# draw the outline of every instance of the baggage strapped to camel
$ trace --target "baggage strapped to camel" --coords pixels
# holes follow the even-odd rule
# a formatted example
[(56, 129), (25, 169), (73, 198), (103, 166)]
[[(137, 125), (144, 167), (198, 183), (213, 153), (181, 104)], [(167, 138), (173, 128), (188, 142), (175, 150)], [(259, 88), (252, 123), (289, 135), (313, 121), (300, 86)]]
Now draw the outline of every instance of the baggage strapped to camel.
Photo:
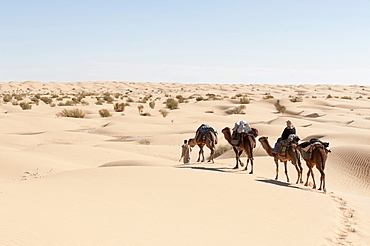
[(314, 138), (313, 139), (309, 139), (311, 140), (307, 142), (307, 141), (302, 143), (298, 145), (300, 151), (303, 159), (310, 159), (312, 154), (313, 150), (317, 148), (323, 148), (327, 153), (331, 151), (329, 147), (329, 142), (324, 142), (318, 139)]
[(214, 133), (217, 138), (218, 132), (214, 128), (208, 125), (204, 124), (203, 124), (197, 129), (195, 138), (197, 142), (205, 142), (205, 138), (206, 134), (210, 131)]
[(249, 124), (248, 123), (244, 121), (239, 121), (241, 122), (236, 122), (234, 127), (233, 130), (233, 137), (231, 141), (231, 144), (235, 146), (238, 146), (244, 135), (248, 135), (248, 136), (253, 144), (254, 142), (254, 148), (256, 144), (255, 138), (258, 136), (258, 130), (255, 128), (251, 128)]

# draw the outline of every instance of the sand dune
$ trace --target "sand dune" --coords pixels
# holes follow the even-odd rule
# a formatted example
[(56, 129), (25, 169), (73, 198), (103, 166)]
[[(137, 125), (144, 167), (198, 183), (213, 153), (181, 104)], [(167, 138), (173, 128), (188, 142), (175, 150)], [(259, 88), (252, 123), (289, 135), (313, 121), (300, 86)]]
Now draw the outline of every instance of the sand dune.
[[(308, 245), (370, 245), (370, 134), (370, 87), (333, 85), (229, 85), (162, 83), (107, 82), (103, 81), (62, 83), (25, 82), (0, 82), (0, 125), (0, 194), (1, 206), (0, 245), (69, 245)], [(186, 165), (179, 161), (183, 140), (194, 137), (196, 129), (203, 123), (213, 126), (218, 132), (218, 150), (229, 145), (220, 131), (225, 127), (232, 127), (236, 121), (245, 120), (258, 129), (260, 136), (267, 136), (272, 147), (279, 137), (288, 119), (292, 120), (302, 141), (317, 138), (330, 143), (331, 150), (325, 167), (327, 194), (312, 189), (312, 185), (295, 184), (298, 173), (290, 162), (286, 168), (291, 182), (287, 182), (283, 163), (279, 164), (278, 180), (274, 180), (276, 169), (274, 161), (258, 143), (254, 151), (254, 174), (235, 168), (235, 153), (229, 148), (211, 163), (196, 163), (199, 147), (193, 147), (191, 154), (191, 163)], [(76, 108), (83, 110), (84, 118), (57, 117), (58, 112)], [(41, 100), (29, 110), (21, 110), (20, 102), (33, 102), (42, 97), (52, 98), (53, 104), (46, 104)], [(243, 95), (251, 102), (245, 105), (242, 114), (230, 114), (230, 111), (240, 106)], [(175, 110), (167, 109), (165, 102), (169, 98), (183, 100)], [(76, 100), (83, 95), (84, 104), (78, 103), (73, 106), (59, 106), (58, 103)], [(128, 103), (123, 112), (114, 112), (113, 103)], [(104, 118), (98, 113), (102, 109), (107, 109), (113, 116)], [(277, 101), (287, 109), (280, 114), (275, 107)], [(308, 170), (302, 158), (303, 175), (304, 181)], [(109, 103), (103, 98), (109, 94), (114, 102)], [(314, 173), (317, 183), (320, 176), (315, 168)], [(205, 146), (205, 156), (209, 156), (210, 150)], [(156, 102), (153, 109), (149, 105), (150, 100)], [(168, 114), (165, 118), (160, 111), (166, 110)], [(6, 95), (13, 95), (7, 103)], [(144, 114), (139, 114), (140, 104)], [(247, 162), (244, 154), (241, 161)]]

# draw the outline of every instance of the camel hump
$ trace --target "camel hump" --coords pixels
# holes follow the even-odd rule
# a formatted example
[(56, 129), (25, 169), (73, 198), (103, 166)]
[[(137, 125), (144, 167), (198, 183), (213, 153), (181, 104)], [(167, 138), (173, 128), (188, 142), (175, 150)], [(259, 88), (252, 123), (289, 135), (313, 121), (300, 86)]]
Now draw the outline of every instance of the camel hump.
[(197, 133), (198, 133), (204, 136), (210, 131), (214, 133), (216, 137), (218, 134), (218, 132), (212, 127), (208, 125), (204, 124), (203, 124), (197, 129)]

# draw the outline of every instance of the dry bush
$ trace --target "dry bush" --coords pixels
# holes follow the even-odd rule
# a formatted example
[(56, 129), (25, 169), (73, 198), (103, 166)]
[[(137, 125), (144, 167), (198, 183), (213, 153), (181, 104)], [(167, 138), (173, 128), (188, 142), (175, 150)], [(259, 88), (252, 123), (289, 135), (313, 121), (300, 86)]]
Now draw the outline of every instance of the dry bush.
[(348, 96), (344, 96), (340, 97), (340, 99), (352, 100), (352, 98)]
[(271, 95), (269, 94), (271, 93), (265, 93), (265, 96), (264, 94), (263, 99), (270, 99), (275, 98)]
[(302, 102), (303, 101), (302, 97), (293, 97), (289, 100), (292, 102)]
[(178, 105), (178, 101), (172, 98), (168, 98), (166, 101), (166, 106), (171, 110), (177, 109), (179, 108)]
[(39, 99), (45, 103), (45, 104), (49, 104), (53, 102), (52, 98), (48, 97), (42, 97)]
[(22, 109), (23, 110), (30, 110), (32, 108), (32, 104), (26, 102), (22, 102), (21, 101), (20, 106)]
[(164, 109), (162, 109), (158, 111), (162, 114), (162, 115), (164, 118), (170, 113), (166, 110)]
[(220, 156), (226, 152), (232, 149), (232, 146), (228, 144), (224, 144), (226, 145), (219, 145), (216, 147), (214, 157), (216, 158)]
[(13, 97), (12, 95), (8, 94), (7, 94), (3, 96), (3, 101), (6, 103), (11, 101)]
[(81, 110), (77, 108), (73, 109), (64, 109), (60, 112), (59, 112), (55, 115), (58, 117), (65, 117), (80, 118), (84, 118), (85, 116), (85, 115), (82, 110)]
[(240, 103), (243, 104), (249, 104), (250, 103), (250, 99), (245, 96), (244, 96), (240, 98)]
[(242, 105), (238, 106), (232, 109), (227, 111), (228, 114), (245, 114), (244, 109), (246, 109), (246, 106), (245, 105)]
[(123, 112), (125, 109), (125, 104), (123, 103), (115, 103), (114, 106), (114, 111), (117, 112)]
[(155, 101), (150, 101), (149, 103), (149, 107), (152, 109), (156, 108), (155, 107)]
[(110, 117), (113, 115), (106, 109), (101, 109), (98, 111), (101, 117)]

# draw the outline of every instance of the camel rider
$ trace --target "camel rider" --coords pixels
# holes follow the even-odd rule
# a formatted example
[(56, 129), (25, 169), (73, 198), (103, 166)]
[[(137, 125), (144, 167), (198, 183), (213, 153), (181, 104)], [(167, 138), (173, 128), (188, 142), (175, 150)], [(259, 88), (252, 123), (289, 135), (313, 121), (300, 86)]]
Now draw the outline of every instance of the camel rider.
[(280, 143), (283, 141), (288, 139), (289, 135), (294, 134), (296, 134), (296, 130), (294, 126), (290, 120), (288, 120), (286, 121), (286, 125), (287, 125), (283, 131), (281, 136), (277, 141), (275, 144), (274, 148), (273, 153), (277, 153), (279, 152), (279, 148), (281, 147)]
[(258, 129), (251, 128), (250, 124), (247, 122), (243, 120), (241, 121), (235, 122), (232, 135), (232, 142), (234, 142), (236, 146), (239, 143), (241, 135), (243, 134), (247, 134), (251, 136), (252, 136), (252, 140), (254, 141), (254, 148), (256, 144), (255, 137), (257, 130)]

